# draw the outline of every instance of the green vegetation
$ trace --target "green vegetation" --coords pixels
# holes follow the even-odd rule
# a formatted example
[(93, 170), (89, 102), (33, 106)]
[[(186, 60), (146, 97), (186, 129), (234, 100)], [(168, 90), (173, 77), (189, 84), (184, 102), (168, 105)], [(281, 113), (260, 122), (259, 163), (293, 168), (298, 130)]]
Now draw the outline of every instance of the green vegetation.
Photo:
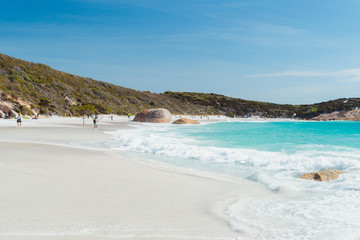
[[(57, 115), (86, 115), (94, 113), (107, 113), (132, 115), (141, 110), (150, 108), (163, 107), (175, 114), (194, 114), (200, 112), (206, 113), (206, 107), (194, 104), (185, 104), (178, 100), (167, 96), (148, 92), (143, 92), (114, 85), (109, 83), (97, 81), (87, 78), (81, 77), (66, 73), (53, 69), (46, 65), (37, 63), (33, 63), (21, 60), (0, 54), (0, 100), (9, 103), (13, 106), (11, 110), (15, 112), (20, 112), (24, 114), (34, 114), (38, 113), (46, 115), (56, 114)], [(7, 112), (10, 111), (6, 106), (0, 104), (0, 111)]]
[(308, 105), (300, 105), (278, 104), (265, 102), (251, 101), (235, 98), (233, 98), (217, 94), (209, 93), (175, 92), (168, 91), (163, 94), (175, 98), (183, 102), (199, 104), (205, 106), (210, 106), (214, 109), (208, 109), (206, 112), (216, 114), (225, 114), (232, 117), (235, 116), (247, 117), (254, 116), (258, 116), (272, 118), (278, 117), (291, 118), (293, 117), (303, 119), (309, 119), (324, 113), (330, 113), (336, 111), (348, 111), (360, 106), (360, 98), (337, 99), (336, 100)]
[(166, 108), (174, 114), (224, 114), (231, 117), (235, 116), (290, 117), (304, 118), (308, 119), (323, 113), (329, 113), (335, 111), (351, 110), (355, 107), (360, 106), (360, 98), (341, 99), (309, 105), (285, 105), (239, 99), (212, 93), (168, 92), (157, 94), (147, 91), (143, 92), (106, 83), (62, 72), (43, 64), (28, 62), (0, 54), (0, 113), (12, 111), (28, 115), (40, 113), (46, 115), (73, 115), (77, 116), (105, 113), (132, 115), (141, 110), (151, 108)]

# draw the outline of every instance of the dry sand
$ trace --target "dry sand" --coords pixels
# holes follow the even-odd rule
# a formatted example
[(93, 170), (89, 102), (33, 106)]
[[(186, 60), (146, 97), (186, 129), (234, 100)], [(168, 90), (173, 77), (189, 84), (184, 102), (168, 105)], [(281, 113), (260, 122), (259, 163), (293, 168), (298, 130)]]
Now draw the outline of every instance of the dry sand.
[(71, 143), (86, 141), (102, 141), (111, 138), (103, 131), (116, 130), (126, 127), (128, 120), (117, 118), (113, 121), (101, 119), (97, 130), (92, 129), (91, 120), (86, 120), (86, 126), (82, 128), (82, 119), (49, 118), (51, 119), (24, 120), (22, 129), (16, 127), (16, 120), (0, 120), (1, 141), (0, 150), (0, 239), (35, 239), (75, 239), (211, 239), (235, 239), (238, 234), (231, 229), (224, 211), (229, 204), (240, 196), (255, 197), (261, 195), (265, 190), (250, 182), (226, 179), (190, 174), (186, 172), (161, 169), (142, 164), (137, 160), (104, 151), (86, 149), (75, 147)]

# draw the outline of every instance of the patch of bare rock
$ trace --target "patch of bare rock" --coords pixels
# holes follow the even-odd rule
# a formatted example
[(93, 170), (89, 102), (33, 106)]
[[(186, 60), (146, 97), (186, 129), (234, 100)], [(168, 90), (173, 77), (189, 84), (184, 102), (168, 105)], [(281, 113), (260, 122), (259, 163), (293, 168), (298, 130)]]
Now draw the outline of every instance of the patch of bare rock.
[(312, 120), (324, 121), (335, 120), (349, 120), (360, 121), (360, 109), (353, 109), (355, 110), (347, 111), (339, 111), (330, 113), (322, 114), (311, 119)]

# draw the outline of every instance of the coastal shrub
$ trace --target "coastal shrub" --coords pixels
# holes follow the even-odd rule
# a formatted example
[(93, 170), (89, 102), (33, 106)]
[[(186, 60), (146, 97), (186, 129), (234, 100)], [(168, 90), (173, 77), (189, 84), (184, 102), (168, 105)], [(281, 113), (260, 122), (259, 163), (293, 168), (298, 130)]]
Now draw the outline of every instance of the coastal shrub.
[(70, 107), (70, 110), (72, 114), (77, 116), (88, 115), (88, 116), (93, 114), (97, 114), (99, 113), (97, 109), (96, 109), (94, 105), (90, 104), (86, 104), (84, 105), (74, 105)]
[(47, 98), (41, 98), (38, 104), (38, 105), (43, 107), (50, 106), (48, 105), (52, 102)]
[(98, 112), (104, 113), (107, 114), (111, 112), (111, 110), (107, 107), (101, 104), (99, 104), (95, 106), (95, 108), (97, 111)]
[(139, 102), (139, 101), (136, 97), (132, 96), (129, 96), (128, 99), (129, 102), (133, 104), (138, 104)]

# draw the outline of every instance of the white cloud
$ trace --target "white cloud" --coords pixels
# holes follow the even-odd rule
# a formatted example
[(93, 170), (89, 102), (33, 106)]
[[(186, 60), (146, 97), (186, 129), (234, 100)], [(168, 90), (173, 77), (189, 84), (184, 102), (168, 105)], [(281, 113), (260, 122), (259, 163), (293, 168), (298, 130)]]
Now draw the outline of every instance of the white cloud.
[(340, 81), (345, 82), (360, 82), (360, 68), (356, 68), (352, 69), (347, 69), (335, 71), (327, 71), (329, 72), (323, 71), (285, 71), (273, 73), (257, 74), (248, 75), (247, 77), (252, 78), (256, 78), (277, 77), (328, 77), (340, 79)]

